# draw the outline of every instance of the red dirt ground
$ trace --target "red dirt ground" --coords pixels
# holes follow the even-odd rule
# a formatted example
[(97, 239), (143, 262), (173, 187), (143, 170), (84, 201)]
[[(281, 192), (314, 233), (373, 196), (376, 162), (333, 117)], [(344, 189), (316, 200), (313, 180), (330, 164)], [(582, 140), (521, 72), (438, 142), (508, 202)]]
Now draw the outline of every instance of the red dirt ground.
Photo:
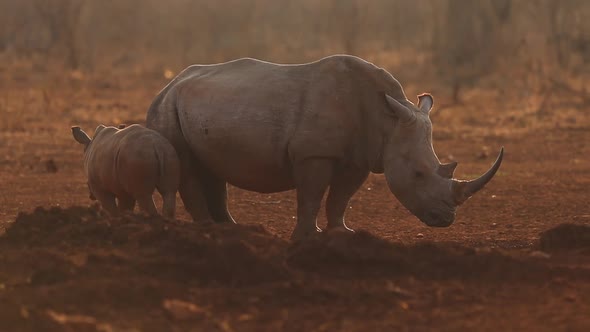
[[(487, 330), (590, 331), (590, 117), (576, 96), (556, 93), (542, 103), (522, 92), (503, 93), (500, 89), (465, 91), (464, 104), (433, 112), (435, 150), (443, 161), (456, 160), (460, 162), (456, 177), (469, 178), (487, 170), (500, 146), (506, 146), (505, 160), (498, 175), (486, 188), (460, 208), (455, 224), (445, 230), (425, 227), (389, 194), (383, 175), (372, 175), (351, 201), (347, 219), (355, 234), (331, 233), (306, 243), (290, 244), (287, 239), (294, 225), (295, 198), (293, 192), (265, 195), (230, 188), (230, 208), (239, 225), (200, 225), (191, 223), (179, 200), (176, 223), (134, 215), (108, 219), (91, 206), (82, 172), (82, 151), (70, 136), (70, 125), (80, 125), (91, 133), (97, 124), (142, 123), (148, 103), (165, 81), (161, 79), (86, 79), (77, 75), (50, 82), (13, 69), (2, 73), (0, 84), (0, 227), (8, 229), (0, 239), (0, 331), (366, 331)], [(445, 105), (444, 90), (433, 90), (437, 105)], [(423, 91), (408, 85), (409, 96)]]

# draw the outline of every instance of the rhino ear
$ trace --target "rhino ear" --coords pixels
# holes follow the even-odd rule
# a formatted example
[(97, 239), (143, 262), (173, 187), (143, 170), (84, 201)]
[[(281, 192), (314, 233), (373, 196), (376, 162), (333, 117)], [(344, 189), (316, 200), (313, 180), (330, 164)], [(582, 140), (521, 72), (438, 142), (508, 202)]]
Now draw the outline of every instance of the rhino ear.
[(91, 140), (87, 134), (79, 127), (78, 126), (74, 126), (72, 127), (71, 127), (73, 138), (79, 143), (84, 145), (88, 145), (89, 144)]
[(412, 110), (405, 106), (395, 99), (385, 93), (385, 97), (391, 114), (397, 118), (403, 121), (409, 121), (415, 118), (415, 115)]
[(418, 106), (420, 110), (426, 113), (429, 113), (432, 108), (434, 101), (432, 95), (431, 95), (427, 93), (423, 93), (423, 94), (418, 95)]

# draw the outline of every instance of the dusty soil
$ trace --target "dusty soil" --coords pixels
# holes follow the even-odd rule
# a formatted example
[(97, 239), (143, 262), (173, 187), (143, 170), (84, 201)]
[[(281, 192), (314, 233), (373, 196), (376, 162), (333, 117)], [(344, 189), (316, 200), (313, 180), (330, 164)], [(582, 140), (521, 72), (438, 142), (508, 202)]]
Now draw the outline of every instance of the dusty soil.
[[(49, 79), (46, 74), (30, 75), (31, 67), (0, 71), (0, 226), (7, 231), (0, 238), (0, 331), (264, 331), (482, 330), (587, 331), (590, 327), (590, 117), (582, 101), (565, 91), (557, 91), (547, 98), (523, 90), (465, 89), (464, 103), (433, 112), (435, 149), (442, 161), (459, 160), (458, 178), (474, 177), (489, 167), (501, 145), (506, 149), (504, 164), (494, 180), (460, 209), (455, 224), (446, 229), (427, 228), (403, 208), (388, 191), (383, 175), (372, 175), (351, 201), (347, 221), (357, 234), (328, 233), (308, 243), (291, 244), (287, 239), (294, 225), (295, 198), (293, 192), (265, 195), (230, 188), (230, 208), (239, 225), (202, 225), (191, 223), (179, 200), (177, 222), (134, 215), (108, 219), (90, 203), (82, 172), (82, 151), (70, 136), (70, 125), (79, 125), (91, 133), (97, 124), (142, 123), (151, 98), (166, 81), (158, 77), (115, 76), (107, 78), (88, 78), (77, 72)], [(446, 89), (405, 87), (409, 96), (430, 89), (439, 105), (448, 104)]]

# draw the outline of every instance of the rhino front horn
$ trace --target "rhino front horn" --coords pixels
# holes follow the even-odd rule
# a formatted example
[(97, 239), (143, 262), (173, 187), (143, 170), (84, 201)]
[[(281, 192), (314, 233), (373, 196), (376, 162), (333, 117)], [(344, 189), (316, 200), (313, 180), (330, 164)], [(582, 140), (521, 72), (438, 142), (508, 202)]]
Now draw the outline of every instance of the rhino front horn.
[(473, 180), (467, 181), (461, 181), (453, 180), (452, 189), (454, 199), (457, 205), (459, 205), (466, 201), (466, 200), (480, 190), (493, 178), (500, 166), (503, 158), (504, 148), (502, 147), (498, 156), (496, 160), (490, 169), (484, 174), (478, 178)]

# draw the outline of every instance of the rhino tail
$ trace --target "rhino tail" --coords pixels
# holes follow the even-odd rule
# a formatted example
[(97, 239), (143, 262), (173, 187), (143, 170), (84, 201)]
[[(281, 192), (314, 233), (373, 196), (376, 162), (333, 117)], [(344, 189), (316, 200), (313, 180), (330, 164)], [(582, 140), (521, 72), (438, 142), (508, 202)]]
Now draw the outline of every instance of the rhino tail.
[(185, 141), (178, 113), (177, 100), (177, 92), (169, 85), (166, 90), (160, 93), (153, 102), (148, 111), (146, 119), (146, 127), (157, 132), (166, 139), (167, 139), (176, 151), (188, 151), (188, 147)]

